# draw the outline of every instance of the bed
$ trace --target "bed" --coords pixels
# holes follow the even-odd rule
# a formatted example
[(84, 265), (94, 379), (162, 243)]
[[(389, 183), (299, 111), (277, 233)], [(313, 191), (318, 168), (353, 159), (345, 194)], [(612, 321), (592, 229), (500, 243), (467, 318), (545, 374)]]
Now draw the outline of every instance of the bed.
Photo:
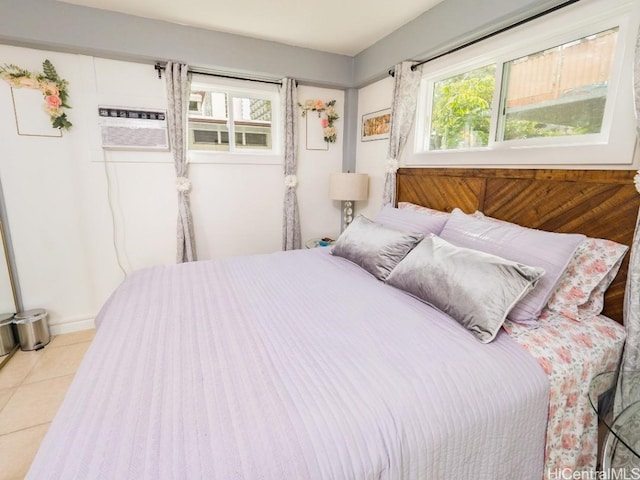
[[(607, 294), (604, 315), (568, 330), (566, 317), (546, 312), (535, 328), (508, 321), (490, 342), (483, 343), (446, 314), (323, 248), (142, 269), (128, 277), (109, 299), (97, 317), (97, 334), (31, 467), (28, 479), (193, 479), (495, 479), (502, 478), (539, 479), (550, 474), (550, 468), (595, 466), (594, 421), (578, 397), (590, 376), (616, 364), (625, 337), (620, 322), (626, 267), (624, 263)], [(460, 208), (470, 214), (478, 209), (495, 218), (535, 228), (583, 234), (630, 244), (639, 203), (630, 172), (401, 169), (398, 176), (398, 200), (446, 211)], [(578, 412), (581, 419), (566, 422)]]

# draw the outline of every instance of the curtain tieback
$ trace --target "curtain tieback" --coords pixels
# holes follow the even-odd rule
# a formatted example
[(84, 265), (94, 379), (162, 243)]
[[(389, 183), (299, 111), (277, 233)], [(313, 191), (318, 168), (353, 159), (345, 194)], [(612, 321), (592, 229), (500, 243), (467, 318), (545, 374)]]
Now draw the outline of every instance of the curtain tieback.
[(291, 188), (296, 188), (298, 183), (298, 180), (296, 175), (286, 175), (284, 178), (284, 183), (286, 187)]
[(176, 180), (176, 187), (178, 192), (184, 193), (188, 193), (190, 190), (192, 185), (191, 184), (190, 180), (186, 177), (177, 177)]
[(397, 159), (393, 158), (387, 158), (385, 168), (386, 173), (396, 173), (399, 167), (399, 163)]

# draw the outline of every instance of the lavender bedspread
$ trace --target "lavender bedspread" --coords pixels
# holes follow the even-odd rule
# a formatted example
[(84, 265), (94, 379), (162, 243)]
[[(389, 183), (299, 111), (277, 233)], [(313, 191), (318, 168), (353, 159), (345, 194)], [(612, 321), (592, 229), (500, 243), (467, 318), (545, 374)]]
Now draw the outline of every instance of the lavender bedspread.
[(382, 283), (358, 267), (321, 249), (313, 249), (147, 269), (131, 275), (113, 294), (97, 318), (98, 332), (28, 473), (29, 479), (431, 479), (542, 479), (549, 390), (547, 378), (532, 356), (503, 332), (492, 344), (482, 344), (454, 321), (404, 293)]

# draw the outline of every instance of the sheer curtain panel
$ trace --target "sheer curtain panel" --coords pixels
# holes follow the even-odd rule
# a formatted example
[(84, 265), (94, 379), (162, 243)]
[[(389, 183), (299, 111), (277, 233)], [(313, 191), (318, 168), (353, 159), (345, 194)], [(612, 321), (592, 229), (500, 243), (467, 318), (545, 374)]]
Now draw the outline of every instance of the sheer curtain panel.
[(301, 237), (299, 215), (296, 190), (298, 182), (297, 177), (297, 94), (296, 81), (286, 77), (282, 82), (282, 87), (284, 130), (284, 182), (285, 188), (283, 218), (283, 237), (282, 246), (283, 250), (301, 249)]
[(183, 64), (167, 62), (165, 72), (168, 108), (167, 113), (168, 127), (176, 174), (176, 185), (178, 197), (177, 244), (177, 263), (197, 260), (193, 225), (190, 206), (189, 194), (191, 184), (188, 178), (187, 149), (186, 135), (188, 130), (187, 123), (188, 105), (190, 92), (191, 76), (188, 70), (188, 66)]
[(394, 203), (396, 195), (396, 173), (402, 153), (413, 124), (416, 110), (419, 83), (421, 78), (421, 69), (411, 70), (412, 62), (405, 61), (396, 65), (394, 71), (394, 89), (391, 110), (390, 132), (383, 197), (383, 204)]
[[(640, 213), (639, 211), (631, 252), (624, 303), (624, 322), (627, 334), (622, 367), (624, 371), (640, 370)], [(636, 41), (633, 76), (637, 136), (640, 141), (640, 29)], [(640, 170), (635, 178), (635, 184), (640, 195)]]

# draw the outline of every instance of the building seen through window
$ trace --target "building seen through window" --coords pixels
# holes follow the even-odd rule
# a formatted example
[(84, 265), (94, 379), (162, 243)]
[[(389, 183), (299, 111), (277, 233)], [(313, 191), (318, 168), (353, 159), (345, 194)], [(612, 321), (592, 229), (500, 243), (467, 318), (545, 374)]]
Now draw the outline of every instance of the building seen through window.
[(192, 89), (189, 105), (189, 149), (194, 150), (228, 151), (235, 150), (272, 150), (272, 101), (267, 98), (258, 98), (241, 94), (237, 95), (231, 92), (226, 92)]

